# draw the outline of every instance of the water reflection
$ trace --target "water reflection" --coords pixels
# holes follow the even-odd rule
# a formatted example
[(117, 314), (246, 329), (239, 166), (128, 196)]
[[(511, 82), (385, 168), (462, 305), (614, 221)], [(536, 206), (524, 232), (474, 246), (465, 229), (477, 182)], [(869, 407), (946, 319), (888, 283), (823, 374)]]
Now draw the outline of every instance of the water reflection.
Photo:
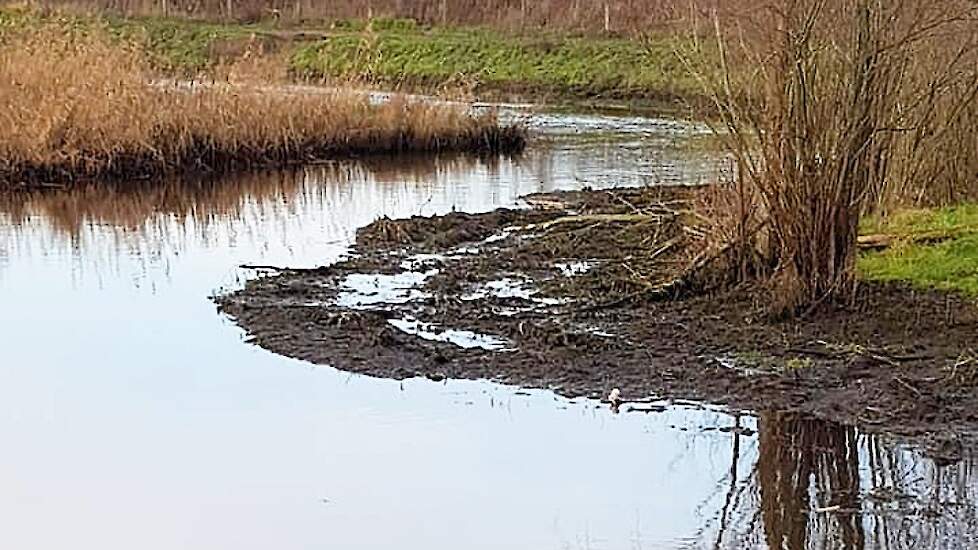
[(708, 177), (707, 161), (674, 145), (675, 134), (633, 119), (615, 136), (572, 138), (554, 129), (519, 159), (437, 157), (346, 162), (228, 179), (98, 186), (69, 191), (0, 196), (0, 431), (6, 450), (0, 454), (0, 547), (7, 548), (337, 548), (873, 548), (968, 548), (976, 533), (974, 459), (941, 468), (914, 451), (843, 428), (784, 414), (738, 415), (699, 406), (671, 406), (661, 413), (615, 415), (595, 404), (480, 382), (387, 381), (365, 378), (284, 359), (243, 344), (241, 331), (217, 315), (206, 298), (219, 286), (240, 284), (240, 263), (311, 266), (329, 263), (345, 253), (356, 229), (382, 215), (395, 217), (512, 206), (521, 194), (564, 188), (694, 180)]
[[(794, 413), (762, 412), (757, 419), (757, 456), (746, 458), (755, 464), (748, 477), (738, 482), (735, 468), (731, 469), (729, 490), (718, 519), (717, 548), (760, 547), (791, 549), (840, 548), (855, 549), (966, 548), (974, 544), (978, 528), (975, 515), (977, 503), (974, 454), (970, 454), (960, 463), (941, 467), (916, 452), (878, 438), (858, 434), (855, 428), (821, 422)], [(735, 438), (733, 455), (736, 463), (740, 454)]]
[[(452, 209), (479, 211), (512, 204), (523, 194), (564, 189), (704, 181), (716, 176), (717, 164), (706, 152), (684, 150), (681, 133), (636, 138), (627, 134), (606, 136), (602, 141), (552, 133), (519, 157), (421, 156), (337, 162), (288, 171), (236, 175), (228, 177), (92, 185), (66, 191), (0, 195), (0, 224), (12, 230), (0, 235), (0, 249), (16, 250), (17, 255), (70, 255), (74, 280), (86, 275), (97, 279), (120, 278), (155, 291), (161, 278), (167, 279), (177, 256), (191, 248), (237, 247), (237, 242), (259, 242), (264, 249), (288, 250), (310, 244), (297, 241), (309, 237), (310, 223), (321, 224), (322, 233), (335, 239), (327, 254), (346, 248), (354, 230), (381, 215), (428, 215)], [(122, 273), (119, 257), (136, 260), (136, 273)], [(270, 232), (268, 222), (278, 225)], [(410, 203), (410, 210), (397, 210)]]

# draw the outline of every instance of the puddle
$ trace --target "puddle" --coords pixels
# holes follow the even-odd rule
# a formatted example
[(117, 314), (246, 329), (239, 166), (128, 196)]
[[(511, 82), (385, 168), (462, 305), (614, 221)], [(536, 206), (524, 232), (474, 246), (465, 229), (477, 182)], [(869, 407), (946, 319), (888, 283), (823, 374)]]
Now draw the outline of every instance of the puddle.
[(431, 324), (412, 319), (390, 319), (388, 323), (406, 333), (428, 340), (450, 343), (464, 349), (480, 348), (490, 351), (508, 351), (510, 344), (506, 341), (489, 335), (481, 334), (466, 330), (448, 329), (438, 330)]
[(347, 308), (358, 309), (363, 309), (386, 304), (401, 304), (424, 299), (429, 295), (419, 290), (427, 279), (437, 274), (438, 270), (431, 270), (424, 272), (418, 272), (408, 271), (392, 275), (380, 274), (349, 274), (341, 284), (341, 290), (336, 299), (336, 305)]
[(569, 300), (543, 297), (538, 296), (539, 290), (534, 288), (531, 281), (513, 278), (505, 278), (487, 282), (460, 296), (461, 300), (470, 301), (483, 300), (491, 297), (500, 299), (521, 300), (533, 304), (524, 308), (504, 307), (499, 310), (500, 315), (512, 315), (518, 312), (533, 309), (539, 306), (551, 306), (565, 304)]
[[(549, 132), (519, 159), (442, 157), (333, 163), (291, 172), (244, 175), (221, 181), (200, 180), (0, 197), (0, 429), (5, 445), (0, 458), (0, 548), (196, 549), (413, 548), (702, 548), (975, 548), (978, 462), (970, 452), (956, 465), (937, 465), (915, 451), (842, 427), (774, 413), (739, 414), (676, 402), (640, 404), (649, 411), (614, 414), (605, 405), (485, 382), (374, 379), (278, 357), (251, 345), (232, 322), (217, 315), (207, 297), (266, 270), (239, 270), (232, 266), (316, 267), (345, 255), (356, 230), (381, 216), (400, 217), (511, 206), (523, 193), (711, 178), (703, 152), (684, 154), (674, 144), (683, 134), (682, 123), (623, 117), (548, 115), (533, 123)], [(352, 278), (345, 299), (350, 307), (369, 307), (382, 301), (414, 299), (438, 258), (412, 258), (401, 275)], [(491, 336), (403, 323), (403, 327), (457, 344), (497, 346)], [(497, 291), (533, 298), (532, 291), (505, 283)]]
[(465, 295), (461, 296), (461, 300), (472, 301), (484, 299), (490, 296), (503, 299), (509, 298), (530, 301), (538, 291), (530, 287), (528, 281), (509, 278), (490, 281), (478, 287)]

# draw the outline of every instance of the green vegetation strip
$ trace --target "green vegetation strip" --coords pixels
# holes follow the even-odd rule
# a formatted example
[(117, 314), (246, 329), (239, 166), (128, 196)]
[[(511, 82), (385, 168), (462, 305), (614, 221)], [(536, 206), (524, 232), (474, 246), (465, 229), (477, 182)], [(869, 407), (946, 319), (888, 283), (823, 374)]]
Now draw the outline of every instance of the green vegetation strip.
[(958, 291), (968, 295), (978, 297), (978, 204), (968, 204), (943, 209), (907, 211), (890, 216), (882, 221), (868, 220), (861, 229), (864, 234), (887, 234), (895, 237), (894, 243), (885, 250), (861, 254), (858, 263), (858, 269), (862, 278), (875, 281), (898, 281), (907, 282), (916, 287)]
[(424, 29), (396, 27), (337, 33), (320, 43), (310, 44), (298, 49), (293, 56), (293, 68), (309, 76), (354, 77), (389, 83), (429, 86), (450, 82), (472, 82), (479, 88), (506, 91), (555, 93), (583, 97), (671, 99), (693, 95), (697, 86), (676, 54), (681, 41), (678, 37), (663, 35), (641, 41), (616, 38), (588, 38), (568, 36), (511, 36), (484, 29)]

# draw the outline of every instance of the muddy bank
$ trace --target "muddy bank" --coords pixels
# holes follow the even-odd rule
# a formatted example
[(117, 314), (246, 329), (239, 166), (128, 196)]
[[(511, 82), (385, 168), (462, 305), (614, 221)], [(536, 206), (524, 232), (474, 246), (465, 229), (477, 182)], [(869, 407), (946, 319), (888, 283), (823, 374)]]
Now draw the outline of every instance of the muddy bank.
[(976, 303), (952, 294), (914, 290), (898, 285), (865, 284), (856, 303), (847, 308), (824, 309), (805, 319), (774, 321), (763, 314), (767, 297), (757, 289), (745, 288), (670, 299), (668, 283), (689, 260), (687, 243), (695, 237), (683, 212), (696, 191), (686, 188), (647, 188), (638, 190), (585, 191), (530, 196), (526, 200), (537, 208), (376, 222), (358, 232), (354, 255), (339, 264), (312, 270), (270, 270), (238, 292), (215, 297), (218, 307), (246, 329), (252, 342), (277, 353), (354, 372), (383, 377), (484, 378), (522, 386), (549, 388), (564, 395), (600, 398), (617, 386), (627, 401), (676, 398), (704, 400), (746, 409), (792, 411), (858, 426), (866, 430), (940, 442), (939, 454), (951, 457), (978, 432), (978, 314)]

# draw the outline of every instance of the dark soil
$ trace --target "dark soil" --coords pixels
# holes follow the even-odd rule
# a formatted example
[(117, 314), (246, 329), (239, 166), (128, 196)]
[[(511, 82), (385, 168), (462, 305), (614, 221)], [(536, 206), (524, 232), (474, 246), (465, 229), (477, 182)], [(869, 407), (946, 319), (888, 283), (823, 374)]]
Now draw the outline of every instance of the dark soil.
[[(358, 232), (354, 257), (334, 265), (312, 270), (284, 270), (249, 282), (243, 290), (216, 298), (219, 308), (246, 329), (254, 343), (280, 354), (374, 376), (488, 379), (523, 386), (549, 388), (563, 395), (602, 398), (617, 386), (625, 399), (678, 398), (703, 400), (745, 409), (795, 411), (873, 431), (942, 442), (941, 453), (952, 454), (978, 432), (978, 316), (978, 305), (961, 296), (888, 284), (863, 284), (855, 302), (846, 306), (826, 306), (803, 318), (779, 321), (767, 315), (770, 298), (763, 288), (744, 287), (670, 297), (663, 290), (688, 263), (694, 237), (682, 208), (696, 191), (680, 188), (594, 191), (531, 196), (526, 199), (538, 208), (401, 220), (380, 220)], [(351, 293), (343, 283), (350, 274), (394, 274), (406, 271), (428, 272), (428, 278), (398, 303), (387, 303), (364, 292), (361, 306), (341, 307), (334, 302), (341, 294), (349, 306)], [(396, 329), (388, 320), (406, 318), (429, 324), (430, 333), (456, 328), (498, 338), (506, 349), (494, 351), (426, 339)], [(588, 271), (570, 274), (556, 265), (587, 261)], [(520, 281), (519, 285), (492, 283), (499, 280)], [(493, 285), (509, 292), (488, 292)]]

